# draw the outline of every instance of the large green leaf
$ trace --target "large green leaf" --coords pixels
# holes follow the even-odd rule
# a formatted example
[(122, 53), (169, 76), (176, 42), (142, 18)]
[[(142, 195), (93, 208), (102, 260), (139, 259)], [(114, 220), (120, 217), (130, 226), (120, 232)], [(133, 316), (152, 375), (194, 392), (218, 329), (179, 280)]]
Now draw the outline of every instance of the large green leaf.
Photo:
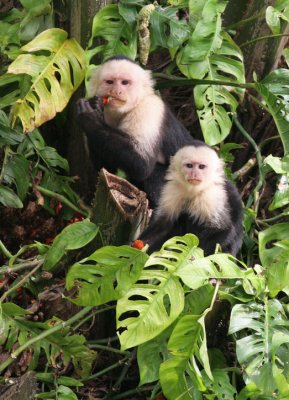
[(8, 187), (4, 186), (5, 185), (0, 185), (0, 203), (6, 207), (21, 208), (23, 207), (23, 204), (19, 197), (15, 194), (13, 190)]
[[(98, 11), (93, 20), (92, 31), (92, 35), (90, 39), (88, 49), (86, 52), (87, 65), (89, 65), (92, 57), (97, 54), (102, 53), (103, 60), (117, 54), (122, 54), (134, 59), (135, 59), (137, 51), (137, 32), (135, 24), (128, 24), (120, 14), (117, 4), (110, 4)], [(98, 39), (98, 43), (102, 42), (93, 48), (93, 45), (96, 39)]]
[(285, 155), (289, 154), (289, 71), (285, 69), (279, 69), (272, 72), (260, 83), (255, 84), (256, 89), (263, 98), (265, 102), (268, 109), (273, 117), (284, 148)]
[(98, 227), (93, 223), (88, 220), (83, 220), (83, 221), (74, 223), (68, 226), (62, 230), (60, 234), (56, 236), (51, 247), (49, 249), (45, 257), (45, 260), (43, 268), (46, 270), (50, 270), (58, 265), (57, 264), (68, 250), (74, 250), (82, 247), (89, 243), (96, 235), (98, 231)]
[(249, 293), (254, 293), (255, 289), (259, 293), (264, 286), (262, 283), (263, 278), (259, 276), (251, 269), (242, 270), (236, 263), (232, 256), (228, 254), (220, 254), (222, 253), (200, 258), (196, 257), (192, 260), (188, 260), (187, 262), (180, 265), (175, 274), (181, 278), (186, 285), (193, 289), (197, 289), (209, 281), (208, 280), (213, 278), (218, 279), (242, 279), (245, 290)]
[(112, 247), (114, 246), (106, 246), (96, 251), (91, 255), (83, 260), (73, 265), (69, 271), (66, 278), (66, 285), (68, 290), (76, 284), (78, 288), (78, 296), (71, 301), (77, 304), (85, 306), (96, 306), (110, 301), (119, 299), (121, 296), (125, 295), (130, 288), (137, 280), (148, 257), (146, 254), (128, 246)]
[[(194, 395), (194, 391), (195, 385), (193, 385), (192, 381), (190, 376), (185, 375), (185, 371), (187, 367), (187, 359), (182, 357), (174, 357), (162, 363), (160, 370), (160, 381), (163, 391), (165, 395), (168, 400), (173, 400), (177, 399), (186, 400), (193, 400), (191, 399), (200, 400), (202, 397), (196, 398)], [(201, 389), (203, 390), (206, 388), (202, 385)]]
[(285, 250), (281, 247), (276, 245), (280, 241), (288, 239), (289, 223), (280, 223), (272, 226), (258, 233), (260, 234), (258, 239), (259, 243), (259, 255), (262, 265), (267, 267), (277, 262), (280, 256)]
[[(236, 352), (238, 361), (245, 370), (247, 383), (252, 382), (256, 384), (263, 395), (272, 395), (279, 387), (279, 383), (276, 379), (276, 367), (285, 380), (289, 381), (288, 372), (284, 373), (287, 360), (287, 353), (283, 359), (282, 345), (289, 343), (289, 322), (281, 303), (276, 299), (266, 300), (263, 304), (251, 303), (246, 305), (242, 304), (235, 305), (232, 310), (229, 330), (229, 334), (238, 333)], [(278, 377), (280, 382), (280, 375)]]
[[(33, 40), (21, 48), (22, 51), (27, 53), (19, 55), (9, 66), (8, 71), (11, 74), (28, 74), (31, 78), (31, 85), (30, 89), (23, 98), (17, 100), (11, 111), (12, 122), (13, 126), (18, 118), (21, 121), (24, 132), (29, 132), (41, 125), (48, 120), (52, 119), (56, 114), (64, 109), (73, 93), (80, 85), (84, 77), (84, 52), (75, 39), (67, 39), (67, 33), (60, 29), (55, 28), (44, 31)], [(49, 54), (44, 54), (45, 49)]]
[(169, 48), (171, 52), (181, 46), (183, 42), (187, 39), (190, 31), (188, 24), (184, 20), (180, 20), (177, 16), (177, 9), (170, 7), (163, 8), (158, 6), (151, 15), (150, 20), (151, 49), (151, 51), (155, 50), (159, 46), (166, 48)]
[(268, 288), (272, 296), (276, 296), (278, 292), (282, 290), (289, 293), (289, 252), (288, 237), (289, 223), (278, 223), (264, 230), (259, 233), (259, 254), (262, 265), (266, 268), (267, 272), (266, 276)]
[(22, 202), (23, 201), (27, 193), (29, 186), (29, 163), (27, 159), (20, 154), (13, 154), (5, 166), (4, 171), (4, 178), (6, 183), (10, 184), (14, 183), (17, 188), (17, 193)]
[(287, 0), (277, 0), (275, 4), (274, 3), (274, 7), (272, 6), (267, 7), (266, 12), (266, 21), (269, 26), (274, 34), (280, 34), (281, 32), (281, 20), (286, 21), (288, 24), (289, 20), (289, 5)]
[[(177, 56), (177, 65), (187, 78), (215, 80), (224, 81), (224, 80), (242, 84), (245, 80), (244, 73), (243, 57), (241, 51), (228, 34), (222, 31), (221, 22), (221, 13), (225, 10), (226, 2), (220, 1), (208, 0), (202, 11), (202, 17), (198, 23), (189, 41), (180, 51)], [(236, 89), (222, 85), (203, 85), (195, 87), (194, 91), (195, 101), (204, 137), (206, 142), (211, 145), (219, 143), (229, 134), (232, 124), (232, 122), (228, 115), (228, 108), (232, 113), (236, 110), (238, 103), (234, 95), (242, 100), (243, 92), (241, 88)]]
[(159, 380), (159, 370), (161, 365), (164, 360), (168, 359), (169, 355), (169, 352), (167, 348), (167, 344), (168, 340), (173, 328), (174, 324), (170, 326), (158, 336), (151, 340), (138, 346), (137, 353), (137, 360), (139, 368), (140, 378), (140, 385), (141, 385)]
[(191, 258), (196, 256), (198, 240), (194, 235), (189, 234), (182, 237), (176, 237), (169, 240), (164, 244), (160, 252), (153, 253), (146, 263), (138, 281), (132, 287), (123, 298), (120, 299), (117, 304), (117, 325), (122, 349), (133, 347), (145, 342), (155, 337), (168, 327), (177, 318), (184, 308), (184, 291), (177, 275), (176, 272), (182, 265), (188, 263)]

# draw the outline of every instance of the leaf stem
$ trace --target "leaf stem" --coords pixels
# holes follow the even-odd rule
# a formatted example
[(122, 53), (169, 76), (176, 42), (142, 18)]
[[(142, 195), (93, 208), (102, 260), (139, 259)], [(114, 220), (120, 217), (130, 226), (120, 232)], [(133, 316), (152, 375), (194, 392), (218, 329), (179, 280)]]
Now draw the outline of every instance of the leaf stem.
[(95, 311), (82, 319), (77, 325), (73, 327), (74, 332), (75, 331), (88, 320), (94, 317), (94, 316), (112, 309), (114, 309), (117, 307), (114, 305), (110, 306), (107, 306), (107, 307), (95, 310)]
[(0, 239), (0, 250), (4, 255), (5, 256), (10, 259), (10, 258), (14, 257), (13, 256), (5, 246), (3, 242)]
[(114, 364), (86, 378), (80, 379), (81, 382), (84, 382), (92, 380), (100, 376), (106, 374), (104, 373), (108, 372), (113, 369), (117, 368), (124, 363), (130, 358), (130, 354), (129, 356), (125, 356), (125, 357)]
[[(258, 165), (259, 171), (259, 179), (257, 184), (254, 190), (255, 204), (255, 210), (257, 213), (258, 207), (259, 195), (259, 191), (263, 184), (264, 180), (264, 175), (262, 169), (262, 165), (263, 163), (261, 153), (259, 147), (251, 136), (244, 128), (239, 121), (235, 113), (233, 116), (233, 121), (241, 133), (242, 133), (252, 146), (254, 148)], [(251, 200), (249, 200), (246, 206), (250, 206), (249, 201)]]
[(5, 171), (5, 167), (8, 161), (8, 159), (10, 152), (10, 146), (5, 146), (4, 151), (4, 156), (1, 169), (0, 178), (0, 182), (1, 184), (4, 178)]
[(148, 386), (146, 387), (140, 387), (133, 389), (127, 391), (116, 395), (111, 397), (110, 395), (106, 396), (105, 399), (115, 400), (128, 399), (128, 396), (132, 396), (133, 395), (138, 394), (141, 392), (151, 391), (154, 387), (155, 386)]
[(254, 43), (260, 41), (269, 39), (273, 39), (281, 37), (288, 37), (289, 35), (289, 34), (275, 34), (271, 35), (267, 35), (250, 40), (239, 45), (240, 49), (241, 48)]
[(131, 351), (130, 356), (128, 360), (125, 364), (119, 377), (115, 384), (113, 385), (112, 390), (118, 390), (121, 386), (121, 384), (127, 374), (128, 369), (131, 367), (132, 360), (135, 359), (137, 350), (135, 347), (132, 352)]
[(7, 296), (18, 288), (24, 285), (29, 278), (41, 267), (44, 261), (43, 258), (42, 260), (38, 260), (38, 261), (35, 267), (28, 273), (16, 284), (8, 289), (1, 297), (0, 299), (0, 303), (4, 301), (7, 297)]
[(247, 83), (217, 80), (195, 79), (181, 78), (173, 76), (168, 75), (163, 73), (155, 73), (153, 78), (159, 79), (163, 79), (157, 83), (157, 89), (160, 89), (170, 87), (184, 86), (207, 85), (216, 85), (223, 86), (238, 87), (246, 89), (255, 89), (255, 83)]
[(89, 217), (89, 213), (87, 210), (81, 209), (77, 207), (69, 200), (64, 196), (56, 192), (49, 190), (38, 185), (36, 185), (36, 189), (41, 193), (49, 197), (52, 197), (61, 202), (65, 204), (73, 210), (82, 214), (86, 217)]
[(122, 350), (107, 346), (95, 344), (89, 344), (88, 342), (88, 347), (92, 349), (94, 349), (94, 348), (102, 350), (119, 354), (128, 355), (130, 355), (130, 352), (126, 351), (122, 351)]
[(36, 265), (38, 265), (39, 261), (38, 259), (35, 259), (30, 261), (17, 264), (13, 266), (14, 267), (4, 265), (0, 270), (0, 273), (12, 273), (16, 272), (33, 267)]
[(250, 17), (246, 19), (241, 20), (235, 23), (228, 26), (225, 26), (226, 31), (233, 30), (248, 23), (257, 19), (265, 16), (265, 9), (264, 9), (257, 14)]

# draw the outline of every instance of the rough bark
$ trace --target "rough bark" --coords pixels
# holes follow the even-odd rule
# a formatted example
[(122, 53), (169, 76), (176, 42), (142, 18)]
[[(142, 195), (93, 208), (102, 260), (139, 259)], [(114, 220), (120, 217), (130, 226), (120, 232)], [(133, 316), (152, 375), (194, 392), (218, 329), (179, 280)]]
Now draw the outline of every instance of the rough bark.
[(120, 245), (130, 242), (138, 237), (147, 224), (149, 216), (148, 201), (145, 193), (141, 191), (126, 180), (110, 173), (103, 168), (99, 175), (98, 183), (92, 208), (92, 221), (99, 225), (101, 232), (101, 238), (99, 235), (93, 245), (96, 248), (106, 245)]

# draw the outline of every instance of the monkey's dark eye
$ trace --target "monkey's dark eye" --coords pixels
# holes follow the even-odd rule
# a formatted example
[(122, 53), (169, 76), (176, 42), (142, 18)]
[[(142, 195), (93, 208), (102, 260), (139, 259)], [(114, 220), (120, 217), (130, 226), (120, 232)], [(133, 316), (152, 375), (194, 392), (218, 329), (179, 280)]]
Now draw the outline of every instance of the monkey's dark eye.
[(200, 164), (199, 167), (199, 169), (205, 169), (206, 167), (206, 165), (202, 164)]
[(121, 84), (122, 82), (122, 85), (128, 85), (129, 84), (129, 80), (122, 80)]
[(192, 163), (188, 163), (184, 165), (188, 168), (193, 168), (193, 164)]
[(106, 83), (110, 85), (113, 84), (113, 80), (106, 80)]

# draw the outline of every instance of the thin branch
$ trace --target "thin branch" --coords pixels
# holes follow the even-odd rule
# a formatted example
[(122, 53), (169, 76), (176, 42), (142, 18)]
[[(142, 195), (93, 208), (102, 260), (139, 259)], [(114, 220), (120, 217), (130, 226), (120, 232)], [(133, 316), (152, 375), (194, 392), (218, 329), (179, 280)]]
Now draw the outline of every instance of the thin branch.
[(256, 42), (269, 39), (273, 39), (281, 37), (288, 37), (289, 35), (289, 34), (275, 34), (271, 35), (268, 35), (260, 37), (258, 37), (254, 39), (250, 40), (239, 45), (240, 49), (241, 48)]

